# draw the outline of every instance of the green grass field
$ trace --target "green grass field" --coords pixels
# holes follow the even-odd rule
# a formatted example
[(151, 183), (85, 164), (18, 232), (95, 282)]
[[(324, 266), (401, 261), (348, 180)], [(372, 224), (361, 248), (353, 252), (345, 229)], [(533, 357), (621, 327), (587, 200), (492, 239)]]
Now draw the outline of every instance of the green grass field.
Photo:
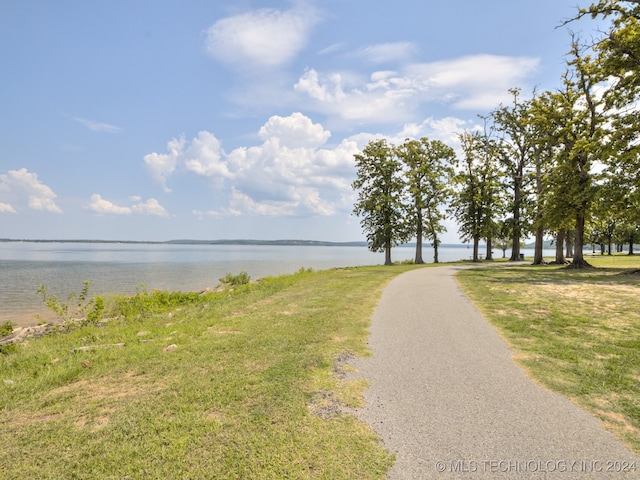
[(381, 478), (393, 460), (370, 428), (345, 411), (360, 404), (366, 382), (343, 379), (341, 359), (366, 353), (369, 320), (384, 285), (394, 276), (415, 266), (391, 266), (331, 270), (264, 279), (255, 283), (201, 296), (145, 292), (128, 299), (105, 299), (106, 309), (127, 314), (100, 326), (90, 325), (28, 341), (0, 354), (0, 479), (189, 478), (281, 479), (286, 478)]
[[(0, 479), (109, 478), (367, 479), (382, 478), (394, 460), (370, 428), (348, 412), (361, 404), (366, 382), (344, 378), (350, 355), (367, 356), (368, 325), (381, 291), (391, 278), (417, 266), (401, 265), (309, 272), (270, 278), (202, 295), (156, 292), (104, 299), (106, 323), (86, 325), (0, 349)], [(461, 271), (458, 281), (513, 349), (516, 359), (538, 382), (568, 397), (599, 417), (636, 452), (640, 452), (640, 278), (623, 273), (640, 266), (639, 257), (615, 256), (589, 259), (598, 269), (578, 271), (555, 266), (533, 267), (500, 263)]]

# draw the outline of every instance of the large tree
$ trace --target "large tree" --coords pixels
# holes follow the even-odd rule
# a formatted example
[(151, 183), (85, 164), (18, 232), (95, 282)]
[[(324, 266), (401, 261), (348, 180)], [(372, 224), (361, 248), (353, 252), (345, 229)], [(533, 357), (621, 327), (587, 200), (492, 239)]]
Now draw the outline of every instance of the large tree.
[(488, 138), (486, 134), (477, 132), (473, 134), (465, 132), (460, 137), (464, 158), (458, 163), (454, 181), (457, 188), (450, 205), (450, 210), (459, 224), (459, 231), (464, 241), (473, 240), (473, 262), (479, 261), (479, 241), (483, 238), (487, 239), (489, 251), (492, 237), (497, 234), (498, 226), (498, 218), (501, 208), (500, 183), (497, 165), (495, 144)]
[(528, 101), (520, 101), (520, 89), (512, 89), (513, 105), (502, 106), (493, 111), (491, 115), (496, 132), (500, 135), (498, 146), (498, 158), (504, 173), (504, 186), (509, 192), (506, 208), (510, 217), (509, 222), (511, 233), (511, 261), (520, 260), (520, 245), (522, 236), (527, 234), (531, 228), (530, 211), (531, 198), (530, 186), (535, 178), (533, 174), (536, 158), (536, 131), (535, 126), (529, 119), (531, 114)]
[(583, 255), (585, 240), (585, 229), (590, 216), (597, 189), (595, 168), (605, 169), (610, 156), (606, 126), (609, 119), (604, 101), (598, 93), (600, 73), (598, 62), (583, 53), (574, 38), (568, 72), (563, 77), (563, 88), (557, 92), (544, 94), (537, 105), (539, 115), (545, 115), (547, 140), (556, 144), (552, 165), (543, 180), (546, 191), (544, 195), (544, 221), (561, 237), (564, 230), (571, 229), (575, 235), (575, 248), (571, 267), (580, 268), (589, 266)]
[(615, 114), (611, 116), (611, 164), (612, 170), (619, 179), (618, 183), (628, 190), (640, 191), (640, 111), (637, 107), (640, 96), (640, 0), (599, 0), (586, 8), (580, 9), (577, 18), (587, 16), (609, 20), (610, 22), (604, 35), (595, 43), (594, 48), (601, 66), (601, 79), (607, 79), (610, 85), (605, 94), (606, 106), (615, 108)]
[(407, 240), (407, 228), (404, 219), (404, 213), (402, 200), (405, 188), (401, 172), (401, 165), (396, 156), (394, 147), (385, 140), (370, 141), (360, 153), (355, 155), (357, 177), (351, 187), (358, 192), (358, 199), (354, 206), (354, 213), (361, 218), (361, 225), (365, 233), (370, 251), (385, 253), (385, 265), (391, 265), (391, 247)]
[(574, 224), (571, 212), (571, 207), (568, 203), (572, 197), (569, 186), (574, 176), (565, 177), (559, 167), (563, 162), (566, 151), (565, 130), (570, 123), (572, 109), (567, 107), (567, 96), (562, 91), (556, 92), (544, 91), (531, 100), (528, 119), (535, 137), (534, 150), (535, 176), (535, 212), (534, 227), (536, 232), (533, 264), (543, 264), (543, 240), (545, 234), (554, 234), (556, 249), (555, 263), (564, 264), (565, 260), (563, 247), (566, 233)]
[(453, 174), (452, 165), (455, 159), (455, 151), (440, 140), (430, 140), (426, 137), (419, 140), (406, 139), (404, 143), (397, 147), (397, 154), (404, 167), (404, 173), (407, 188), (406, 221), (411, 232), (416, 238), (415, 264), (424, 264), (422, 253), (423, 236), (431, 241), (434, 248), (434, 263), (438, 263), (438, 256), (439, 234), (446, 231), (442, 223), (445, 217), (443, 208), (450, 194), (449, 182)]

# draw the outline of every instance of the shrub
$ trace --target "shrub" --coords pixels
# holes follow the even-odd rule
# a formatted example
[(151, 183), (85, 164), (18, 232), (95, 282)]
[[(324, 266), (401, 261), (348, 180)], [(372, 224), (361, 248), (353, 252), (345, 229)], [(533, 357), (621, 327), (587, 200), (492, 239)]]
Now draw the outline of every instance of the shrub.
[(241, 271), (239, 274), (235, 275), (228, 273), (223, 277), (219, 279), (220, 283), (225, 286), (230, 286), (245, 285), (250, 283), (250, 277), (245, 271)]
[(37, 293), (42, 296), (44, 304), (58, 316), (60, 320), (66, 323), (72, 321), (80, 321), (84, 323), (96, 323), (102, 318), (102, 314), (104, 307), (101, 297), (89, 298), (90, 280), (85, 280), (81, 291), (79, 295), (73, 292), (67, 297), (67, 302), (63, 302), (55, 295), (50, 295), (46, 287), (42, 284), (38, 289)]
[(0, 337), (2, 337), (10, 335), (13, 333), (13, 329), (16, 324), (10, 321), (7, 321), (1, 324), (0, 325)]

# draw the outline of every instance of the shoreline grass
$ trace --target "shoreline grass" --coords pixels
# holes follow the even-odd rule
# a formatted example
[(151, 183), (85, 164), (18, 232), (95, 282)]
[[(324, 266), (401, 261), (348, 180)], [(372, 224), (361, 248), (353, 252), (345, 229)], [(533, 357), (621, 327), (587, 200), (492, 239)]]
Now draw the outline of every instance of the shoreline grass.
[(346, 412), (360, 405), (366, 382), (344, 379), (342, 361), (352, 355), (367, 355), (368, 326), (383, 287), (393, 277), (417, 266), (401, 265), (391, 267), (372, 267), (298, 272), (199, 296), (179, 304), (179, 297), (162, 302), (145, 293), (115, 302), (123, 315), (105, 324), (79, 326), (69, 331), (28, 340), (0, 357), (0, 475), (3, 479), (86, 478), (360, 478), (382, 478), (393, 460), (370, 428)]
[(514, 352), (514, 360), (524, 367), (529, 375), (544, 386), (569, 398), (598, 418), (636, 453), (640, 453), (640, 276), (627, 274), (640, 266), (640, 258), (620, 255), (610, 257), (595, 255), (587, 259), (596, 269), (572, 270), (558, 266), (504, 265), (497, 267), (480, 267), (460, 272), (457, 277), (460, 285), (487, 319), (497, 330)]

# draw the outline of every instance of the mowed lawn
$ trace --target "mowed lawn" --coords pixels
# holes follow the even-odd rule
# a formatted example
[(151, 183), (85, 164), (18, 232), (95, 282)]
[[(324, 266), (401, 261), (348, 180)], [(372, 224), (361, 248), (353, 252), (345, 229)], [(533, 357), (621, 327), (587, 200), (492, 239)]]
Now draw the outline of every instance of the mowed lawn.
[(629, 274), (636, 269), (640, 269), (640, 256), (589, 256), (588, 261), (598, 268), (573, 271), (559, 266), (515, 266), (507, 264), (469, 269), (460, 273), (457, 278), (463, 289), (473, 300), (488, 320), (494, 325), (515, 353), (514, 359), (524, 367), (530, 376), (548, 388), (564, 395), (599, 418), (635, 452), (640, 454), (640, 274)]

